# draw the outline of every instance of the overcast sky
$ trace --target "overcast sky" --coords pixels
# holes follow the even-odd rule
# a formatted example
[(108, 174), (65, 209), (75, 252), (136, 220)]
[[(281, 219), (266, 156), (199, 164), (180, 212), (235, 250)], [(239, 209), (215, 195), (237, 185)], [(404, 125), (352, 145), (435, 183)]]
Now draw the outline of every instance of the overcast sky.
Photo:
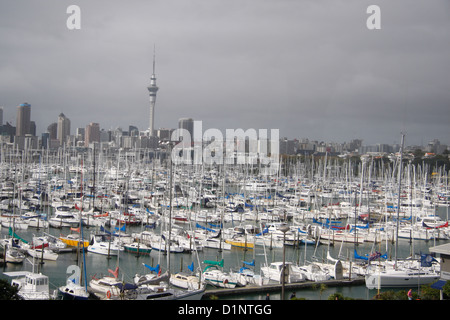
[[(73, 134), (76, 127), (84, 127), (91, 122), (98, 122), (104, 130), (135, 125), (141, 130), (148, 129), (149, 107), (148, 87), (152, 70), (153, 49), (156, 45), (156, 74), (158, 87), (155, 115), (155, 128), (175, 128), (179, 118), (188, 117), (203, 121), (203, 128), (232, 129), (280, 129), (280, 136), (331, 142), (347, 142), (353, 139), (363, 139), (363, 144), (399, 143), (401, 132), (406, 132), (406, 144), (426, 144), (433, 138), (450, 145), (450, 1), (446, 0), (341, 0), (132, 0), (128, 1), (0, 0), (0, 106), (4, 106), (4, 122), (8, 121), (15, 125), (17, 105), (26, 102), (31, 103), (32, 115), (40, 134), (63, 112), (71, 121)], [(65, 11), (73, 3), (81, 8), (81, 30), (69, 30), (65, 24), (69, 16)], [(369, 30), (365, 24), (370, 15), (365, 11), (373, 3), (381, 8), (381, 30)]]

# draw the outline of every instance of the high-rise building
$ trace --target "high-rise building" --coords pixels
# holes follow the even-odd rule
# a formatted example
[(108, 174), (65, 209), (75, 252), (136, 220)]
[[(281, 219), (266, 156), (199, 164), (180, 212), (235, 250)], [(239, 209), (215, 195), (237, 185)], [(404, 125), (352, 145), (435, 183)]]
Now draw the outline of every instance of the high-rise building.
[(171, 129), (161, 128), (157, 130), (157, 135), (160, 140), (164, 140), (166, 141), (170, 140), (171, 136), (172, 133), (174, 129)]
[(90, 123), (87, 127), (86, 125), (85, 136), (85, 147), (89, 147), (90, 143), (96, 142), (100, 142), (100, 127), (98, 123)]
[(150, 86), (148, 87), (147, 88), (149, 92), (150, 100), (150, 108), (149, 129), (149, 136), (154, 136), (155, 133), (154, 128), (154, 115), (156, 98), (156, 94), (159, 88), (156, 86), (155, 65), (155, 53), (154, 51), (153, 62), (153, 72), (151, 78)]
[[(188, 131), (190, 135), (190, 139), (192, 143), (194, 139), (193, 135), (194, 131), (194, 122), (192, 118), (180, 118), (178, 122), (178, 128), (180, 129), (184, 129)], [(180, 140), (180, 136), (179, 135), (178, 140)]]
[(47, 131), (49, 134), (49, 139), (54, 140), (58, 139), (57, 138), (57, 123), (52, 123), (47, 127)]
[(58, 116), (57, 129), (57, 139), (59, 140), (60, 144), (60, 145), (64, 145), (67, 141), (67, 137), (70, 136), (70, 120), (62, 113)]
[(35, 121), (30, 121), (30, 130), (29, 134), (33, 136), (36, 136), (36, 125)]
[(31, 133), (31, 105), (27, 103), (22, 103), (24, 104), (20, 104), (17, 108), (16, 130), (16, 136), (24, 136)]
[(4, 111), (3, 107), (0, 107), (0, 126), (4, 125), (3, 124), (3, 111)]

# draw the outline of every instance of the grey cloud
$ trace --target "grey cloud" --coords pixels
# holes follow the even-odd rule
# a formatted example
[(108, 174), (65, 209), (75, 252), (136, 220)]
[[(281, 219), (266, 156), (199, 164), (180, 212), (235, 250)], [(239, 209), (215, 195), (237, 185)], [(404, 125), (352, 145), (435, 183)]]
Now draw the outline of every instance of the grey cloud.
[(63, 112), (71, 119), (74, 127), (82, 127), (92, 121), (98, 122), (104, 128), (133, 125), (146, 130), (149, 106), (146, 87), (150, 81), (153, 47), (156, 43), (158, 95), (156, 105), (156, 127), (176, 127), (178, 118), (187, 116), (204, 121), (204, 128), (279, 128), (282, 136), (340, 142), (360, 138), (367, 143), (390, 143), (399, 139), (401, 129), (407, 130), (411, 144), (436, 138), (449, 145), (448, 114), (450, 107), (450, 51), (449, 47), (450, 9), (447, 1), (375, 1), (382, 8), (382, 30), (369, 31), (365, 26), (369, 1), (258, 1), (254, 0), (234, 1), (168, 0), (123, 2), (119, 1), (73, 1), (82, 8), (82, 30), (67, 31), (65, 9), (73, 2), (63, 1), (22, 1), (2, 2), (0, 14), (0, 105), (5, 106), (5, 120), (15, 118), (15, 106), (25, 101), (32, 105), (32, 116), (41, 132)]

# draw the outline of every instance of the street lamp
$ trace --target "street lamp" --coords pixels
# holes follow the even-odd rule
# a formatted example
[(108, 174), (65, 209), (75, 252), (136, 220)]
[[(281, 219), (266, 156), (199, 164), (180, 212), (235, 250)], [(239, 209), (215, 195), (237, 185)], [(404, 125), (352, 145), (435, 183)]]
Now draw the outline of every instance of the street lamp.
[(285, 282), (285, 237), (286, 233), (289, 229), (289, 227), (287, 224), (283, 224), (277, 229), (280, 230), (282, 233), (283, 231), (283, 256), (282, 275), (282, 285), (281, 296), (281, 300), (284, 300)]

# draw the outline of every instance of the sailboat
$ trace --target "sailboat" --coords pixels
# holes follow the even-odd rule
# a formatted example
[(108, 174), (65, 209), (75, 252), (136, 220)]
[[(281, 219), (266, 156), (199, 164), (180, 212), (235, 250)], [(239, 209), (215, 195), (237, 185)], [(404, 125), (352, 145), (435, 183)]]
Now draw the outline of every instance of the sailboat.
[[(112, 276), (104, 276), (100, 278), (92, 278), (89, 283), (89, 286), (94, 294), (102, 298), (113, 299), (119, 297), (121, 293), (121, 289), (123, 285), (123, 281), (118, 278), (119, 270), (119, 266), (114, 270), (108, 269), (108, 272), (112, 274)], [(135, 289), (137, 287), (134, 285), (130, 286)]]
[(151, 253), (152, 249), (152, 248), (143, 243), (137, 241), (133, 241), (135, 242), (124, 244), (123, 246), (125, 251), (127, 252), (136, 253), (140, 255), (148, 255)]
[(46, 247), (42, 248), (30, 248), (26, 250), (29, 255), (38, 259), (53, 261), (57, 261), (59, 254), (50, 249)]
[(119, 252), (123, 250), (121, 246), (110, 240), (108, 240), (105, 234), (96, 234), (91, 236), (91, 240), (90, 244), (87, 248), (87, 251), (93, 253), (110, 256), (116, 256), (120, 253)]
[[(162, 233), (159, 239), (165, 241), (168, 248), (164, 248), (160, 245), (156, 250), (167, 253), (167, 270), (163, 275), (159, 275), (161, 271), (158, 264), (157, 269), (144, 265), (151, 270), (157, 272), (157, 276), (147, 280), (145, 279), (135, 277), (135, 283), (139, 284), (136, 290), (136, 296), (132, 298), (135, 300), (200, 300), (204, 293), (206, 288), (202, 280), (198, 284), (200, 285), (196, 288), (182, 289), (173, 288), (169, 287), (170, 277), (171, 279), (170, 266), (170, 259), (171, 253), (180, 252), (177, 250), (173, 251), (171, 248), (172, 244), (171, 236), (172, 196), (173, 167), (171, 162), (170, 167), (170, 184), (169, 188), (170, 192), (169, 199), (169, 210), (167, 240)], [(167, 281), (163, 281), (158, 277), (167, 277)], [(160, 281), (156, 284), (151, 284), (156, 281)], [(151, 247), (155, 249), (153, 242)], [(197, 255), (198, 251), (193, 250)]]
[[(283, 266), (283, 262), (277, 261), (278, 262), (273, 262), (260, 268), (265, 278), (272, 280), (278, 283), (282, 283)], [(284, 262), (285, 268), (285, 275), (286, 283), (294, 283), (306, 281), (306, 277), (304, 273), (296, 266), (291, 262)]]
[[(81, 241), (77, 241), (76, 245), (81, 247), (83, 255), (82, 266), (83, 264), (84, 278), (84, 286), (81, 285), (81, 268), (77, 265), (69, 265), (66, 271), (69, 275), (72, 271), (72, 274), (67, 278), (66, 285), (59, 287), (59, 291), (62, 295), (63, 299), (70, 300), (87, 300), (90, 294), (87, 289), (86, 269), (85, 256), (85, 251), (88, 244), (85, 244)], [(82, 218), (80, 214), (80, 227), (74, 231), (80, 232), (78, 240), (83, 239), (83, 227)], [(82, 210), (81, 206), (80, 213)], [(81, 188), (82, 191), (82, 185)]]
[(233, 277), (227, 273), (222, 271), (219, 267), (223, 268), (224, 262), (223, 259), (219, 261), (205, 260), (204, 259), (203, 263), (207, 264), (202, 273), (202, 280), (211, 285), (226, 288), (234, 288), (238, 285), (238, 281), (237, 277)]
[(198, 276), (194, 274), (194, 263), (192, 262), (188, 267), (188, 268), (191, 272), (190, 273), (184, 272), (179, 272), (170, 276), (170, 283), (175, 286), (184, 289), (188, 290), (192, 290), (201, 288), (202, 285), (201, 280)]
[[(82, 239), (79, 233), (71, 233), (65, 236), (61, 235), (59, 238), (62, 242), (71, 247), (82, 247), (87, 248), (89, 245), (89, 241), (87, 240)], [(79, 232), (80, 228), (81, 227), (77, 228), (71, 228), (71, 231), (74, 231)]]
[(18, 249), (13, 247), (13, 248), (6, 247), (5, 257), (5, 261), (9, 263), (13, 263), (15, 264), (22, 263), (25, 259), (26, 257), (24, 253), (23, 253)]
[(395, 261), (390, 261), (386, 260), (383, 264), (376, 265), (372, 264), (367, 267), (367, 272), (365, 276), (365, 283), (367, 288), (372, 289), (378, 289), (382, 287), (409, 287), (433, 283), (440, 278), (440, 271), (434, 268), (432, 263), (428, 263), (424, 264), (422, 260), (419, 264), (417, 260), (407, 260), (399, 261), (397, 258), (397, 251), (399, 232), (399, 219), (401, 195), (402, 166), (404, 143), (404, 134), (402, 134), (399, 164), (398, 183), (398, 193), (397, 216), (396, 220), (397, 224), (395, 238), (396, 236)]
[(242, 261), (244, 265), (238, 270), (240, 271), (236, 274), (240, 277), (240, 282), (245, 282), (248, 284), (257, 285), (259, 286), (264, 285), (269, 283), (268, 279), (263, 277), (259, 274), (255, 273), (254, 266), (255, 268), (255, 260), (254, 258), (251, 262), (246, 261)]
[(134, 277), (134, 283), (139, 286), (141, 285), (154, 284), (158, 284), (161, 282), (168, 282), (170, 278), (168, 271), (161, 275), (161, 271), (159, 263), (158, 265), (157, 263), (156, 268), (144, 263), (142, 263), (143, 266), (147, 268), (151, 272), (144, 275), (136, 274)]
[(86, 286), (81, 285), (81, 270), (79, 266), (75, 265), (70, 265), (67, 269), (67, 273), (73, 272), (72, 276), (69, 276), (65, 285), (60, 287), (59, 286), (59, 291), (62, 295), (64, 300), (88, 300), (89, 296), (89, 292), (87, 290)]

